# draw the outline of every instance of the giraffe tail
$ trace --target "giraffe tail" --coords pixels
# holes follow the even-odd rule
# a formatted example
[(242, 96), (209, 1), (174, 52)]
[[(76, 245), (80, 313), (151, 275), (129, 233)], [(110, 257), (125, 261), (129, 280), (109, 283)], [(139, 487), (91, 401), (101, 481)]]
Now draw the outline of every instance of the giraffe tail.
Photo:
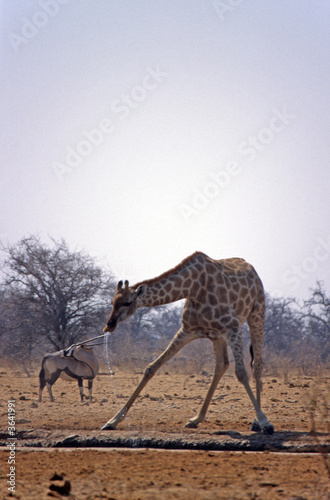
[(250, 365), (252, 369), (254, 359), (254, 355), (253, 348), (252, 344), (250, 344), (250, 349), (249, 347), (251, 358), (251, 360)]

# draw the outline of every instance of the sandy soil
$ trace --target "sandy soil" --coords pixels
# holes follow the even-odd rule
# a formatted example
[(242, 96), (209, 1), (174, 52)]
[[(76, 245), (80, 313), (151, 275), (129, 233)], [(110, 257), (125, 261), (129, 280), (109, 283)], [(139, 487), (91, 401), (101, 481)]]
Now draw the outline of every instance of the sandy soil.
[[(52, 404), (45, 389), (42, 403), (38, 402), (38, 381), (37, 372), (30, 377), (16, 371), (1, 370), (0, 377), (1, 403), (0, 407), (1, 421), (0, 446), (8, 445), (8, 400), (15, 399), (17, 447), (15, 451), (15, 493), (8, 493), (6, 481), (9, 470), (9, 448), (0, 448), (1, 478), (1, 498), (39, 499), (60, 498), (89, 499), (278, 499), (329, 499), (329, 477), (327, 471), (330, 461), (326, 451), (329, 447), (329, 372), (317, 377), (291, 376), (285, 381), (280, 377), (264, 377), (263, 409), (275, 427), (274, 436), (251, 433), (249, 429), (255, 414), (243, 388), (232, 374), (225, 375), (216, 392), (205, 422), (196, 429), (183, 429), (183, 424), (199, 410), (211, 379), (211, 374), (190, 376), (165, 372), (154, 377), (115, 431), (100, 431), (101, 426), (120, 409), (142, 375), (118, 372), (114, 376), (98, 375), (94, 383), (94, 403), (80, 403), (77, 384), (58, 380), (52, 389), (56, 401)], [(176, 447), (192, 449), (178, 450), (151, 449), (158, 446), (172, 447), (174, 442)], [(311, 436), (311, 408), (317, 432), (316, 436)], [(136, 448), (147, 443), (147, 449)], [(255, 449), (262, 451), (232, 451)], [(132, 446), (136, 449), (118, 448)]]

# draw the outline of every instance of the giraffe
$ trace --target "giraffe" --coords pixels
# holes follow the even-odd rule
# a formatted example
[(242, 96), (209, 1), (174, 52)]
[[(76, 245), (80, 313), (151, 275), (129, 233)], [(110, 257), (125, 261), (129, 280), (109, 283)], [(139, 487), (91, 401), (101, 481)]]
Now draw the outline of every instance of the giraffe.
[[(200, 252), (195, 252), (172, 269), (157, 277), (129, 286), (129, 281), (119, 281), (112, 303), (113, 307), (103, 332), (113, 332), (118, 324), (128, 318), (140, 307), (151, 307), (171, 303), (181, 299), (185, 299), (180, 328), (168, 346), (160, 356), (148, 365), (140, 382), (122, 409), (102, 427), (102, 431), (114, 429), (125, 417), (128, 411), (142, 390), (160, 367), (188, 343), (196, 339), (207, 338), (212, 341), (215, 360), (215, 366), (213, 378), (199, 413), (188, 421), (184, 427), (195, 428), (205, 419), (206, 413), (218, 383), (229, 366), (227, 344), (231, 347), (235, 362), (235, 370), (238, 380), (243, 384), (256, 412), (256, 418), (252, 424), (251, 431), (261, 431), (265, 434), (273, 434), (274, 428), (260, 408), (262, 360), (261, 356), (265, 310), (265, 297), (262, 282), (252, 265), (240, 258), (234, 258), (215, 260)], [(243, 346), (241, 326), (246, 320), (249, 328), (253, 361), (253, 372), (256, 383), (256, 398), (251, 389), (244, 363)]]

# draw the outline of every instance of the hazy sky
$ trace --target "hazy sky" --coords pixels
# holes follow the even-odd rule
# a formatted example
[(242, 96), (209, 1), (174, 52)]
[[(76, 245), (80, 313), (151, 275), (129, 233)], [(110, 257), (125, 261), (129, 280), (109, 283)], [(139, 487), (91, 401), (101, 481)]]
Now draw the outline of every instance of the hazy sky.
[(108, 263), (116, 275), (133, 283), (162, 273), (196, 250), (200, 250), (217, 259), (235, 256), (243, 257), (255, 266), (269, 293), (307, 298), (308, 289), (321, 279), (330, 290), (329, 135), (330, 54), (329, 0), (209, 0), (37, 0), (1, 0), (1, 7), (1, 213), (0, 238), (12, 244), (28, 234), (38, 234), (47, 243), (49, 236), (66, 239), (72, 249), (82, 249)]

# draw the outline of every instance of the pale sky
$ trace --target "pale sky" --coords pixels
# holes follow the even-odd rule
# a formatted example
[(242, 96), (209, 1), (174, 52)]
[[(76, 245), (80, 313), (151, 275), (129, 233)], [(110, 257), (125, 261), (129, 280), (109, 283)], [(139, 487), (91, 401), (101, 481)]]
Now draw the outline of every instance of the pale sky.
[(49, 242), (49, 236), (65, 239), (72, 249), (82, 249), (109, 265), (119, 279), (129, 279), (131, 284), (161, 274), (198, 249), (216, 259), (236, 256), (245, 258), (255, 266), (268, 293), (306, 298), (317, 280), (322, 280), (330, 291), (329, 139), (330, 95), (330, 4), (328, 0), (209, 0), (36, 0), (1, 0), (1, 173), (0, 238), (5, 243), (13, 243), (30, 234), (38, 234), (43, 241)]

